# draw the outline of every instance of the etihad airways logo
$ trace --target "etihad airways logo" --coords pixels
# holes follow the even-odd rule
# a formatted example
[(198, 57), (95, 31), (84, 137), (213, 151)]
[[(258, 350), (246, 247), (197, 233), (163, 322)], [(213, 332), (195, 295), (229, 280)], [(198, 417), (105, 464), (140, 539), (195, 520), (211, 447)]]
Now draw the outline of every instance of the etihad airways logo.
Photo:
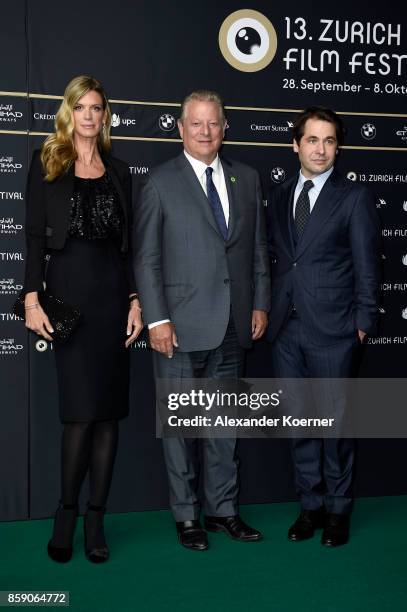
[(407, 125), (405, 125), (403, 129), (399, 130), (396, 131), (396, 135), (400, 137), (402, 139), (400, 140), (406, 141), (407, 139)]
[(23, 286), (17, 283), (13, 278), (6, 279), (2, 278), (4, 279), (0, 279), (0, 295), (15, 295), (18, 293), (22, 290)]
[(4, 338), (0, 340), (0, 357), (11, 355), (16, 355), (23, 350), (23, 345), (16, 342), (14, 338)]
[(19, 111), (15, 111), (12, 104), (5, 104), (7, 105), (0, 104), (0, 122), (15, 123), (23, 117), (23, 113)]
[(13, 156), (1, 156), (0, 159), (0, 173), (6, 174), (7, 173), (17, 173), (17, 170), (21, 170), (22, 168), (22, 164), (18, 163), (14, 160)]
[(4, 218), (0, 218), (0, 234), (16, 234), (21, 231), (23, 226), (20, 224), (15, 223), (14, 218), (12, 217), (2, 217)]

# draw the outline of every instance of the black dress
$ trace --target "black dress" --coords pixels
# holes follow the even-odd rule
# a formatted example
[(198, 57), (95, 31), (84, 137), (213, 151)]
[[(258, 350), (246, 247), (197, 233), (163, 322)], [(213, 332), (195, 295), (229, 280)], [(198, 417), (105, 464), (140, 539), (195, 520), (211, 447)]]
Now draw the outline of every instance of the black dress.
[(61, 422), (87, 422), (124, 418), (128, 413), (129, 355), (125, 347), (129, 289), (126, 270), (126, 262), (120, 252), (120, 243), (123, 221), (119, 198), (108, 173), (97, 179), (83, 179), (75, 176), (74, 191), (72, 198), (69, 236), (64, 249), (51, 251), (46, 274), (47, 291), (80, 309), (82, 313), (81, 322), (67, 342), (62, 344), (54, 343), (59, 394)]

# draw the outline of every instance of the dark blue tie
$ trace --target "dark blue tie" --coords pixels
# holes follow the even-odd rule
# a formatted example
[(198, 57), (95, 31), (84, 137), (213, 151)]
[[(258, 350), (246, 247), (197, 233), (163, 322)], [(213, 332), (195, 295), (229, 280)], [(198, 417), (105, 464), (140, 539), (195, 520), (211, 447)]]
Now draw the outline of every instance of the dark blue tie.
[(220, 198), (212, 179), (213, 167), (207, 167), (205, 173), (206, 173), (206, 177), (207, 197), (210, 204), (211, 208), (219, 229), (224, 239), (227, 240), (228, 230), (224, 213)]

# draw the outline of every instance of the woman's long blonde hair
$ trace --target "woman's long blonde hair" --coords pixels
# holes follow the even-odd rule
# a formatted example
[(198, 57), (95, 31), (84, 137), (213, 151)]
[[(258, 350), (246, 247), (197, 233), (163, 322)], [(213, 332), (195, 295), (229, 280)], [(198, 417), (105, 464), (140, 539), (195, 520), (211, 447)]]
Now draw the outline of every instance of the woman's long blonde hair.
[(98, 135), (98, 146), (100, 151), (108, 152), (111, 147), (110, 133), (111, 117), (111, 112), (106, 94), (100, 82), (91, 76), (80, 75), (70, 81), (65, 90), (63, 100), (56, 114), (55, 123), (55, 133), (49, 135), (43, 144), (41, 152), (41, 159), (43, 167), (46, 173), (45, 180), (51, 182), (69, 169), (77, 158), (77, 154), (74, 144), (74, 133), (73, 110), (79, 99), (90, 91), (97, 91), (102, 98), (103, 108), (106, 112), (106, 121), (104, 127)]

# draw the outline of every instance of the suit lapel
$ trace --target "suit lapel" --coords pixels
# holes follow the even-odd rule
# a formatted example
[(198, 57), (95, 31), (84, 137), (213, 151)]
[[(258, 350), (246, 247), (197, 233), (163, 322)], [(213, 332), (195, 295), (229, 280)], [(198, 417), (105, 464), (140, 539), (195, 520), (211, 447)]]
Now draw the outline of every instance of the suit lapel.
[(73, 193), (74, 185), (75, 167), (74, 162), (66, 173), (61, 176), (51, 183), (45, 184), (48, 191), (50, 200), (56, 198), (58, 202), (58, 207), (60, 212), (60, 216), (64, 228), (68, 226), (71, 207), (71, 200)]
[(289, 254), (293, 256), (295, 249), (292, 231), (292, 225), (291, 221), (292, 211), (292, 206), (295, 188), (297, 183), (297, 176), (286, 182), (282, 188), (280, 197), (277, 206), (277, 215), (284, 244)]
[(221, 162), (227, 191), (229, 204), (229, 212), (228, 235), (228, 241), (231, 238), (233, 233), (236, 228), (236, 224), (238, 211), (238, 177), (235, 176), (232, 165), (228, 160), (221, 159)]
[(183, 180), (187, 187), (187, 193), (192, 195), (193, 202), (196, 202), (205, 218), (212, 227), (223, 240), (223, 237), (219, 229), (209, 204), (208, 200), (196, 175), (191, 165), (183, 153), (174, 160), (179, 170)]
[(313, 241), (319, 233), (324, 224), (341, 203), (345, 194), (351, 188), (341, 178), (338, 174), (334, 171), (325, 183), (318, 197), (308, 222), (300, 239), (297, 245), (297, 250), (296, 255), (300, 256)]

